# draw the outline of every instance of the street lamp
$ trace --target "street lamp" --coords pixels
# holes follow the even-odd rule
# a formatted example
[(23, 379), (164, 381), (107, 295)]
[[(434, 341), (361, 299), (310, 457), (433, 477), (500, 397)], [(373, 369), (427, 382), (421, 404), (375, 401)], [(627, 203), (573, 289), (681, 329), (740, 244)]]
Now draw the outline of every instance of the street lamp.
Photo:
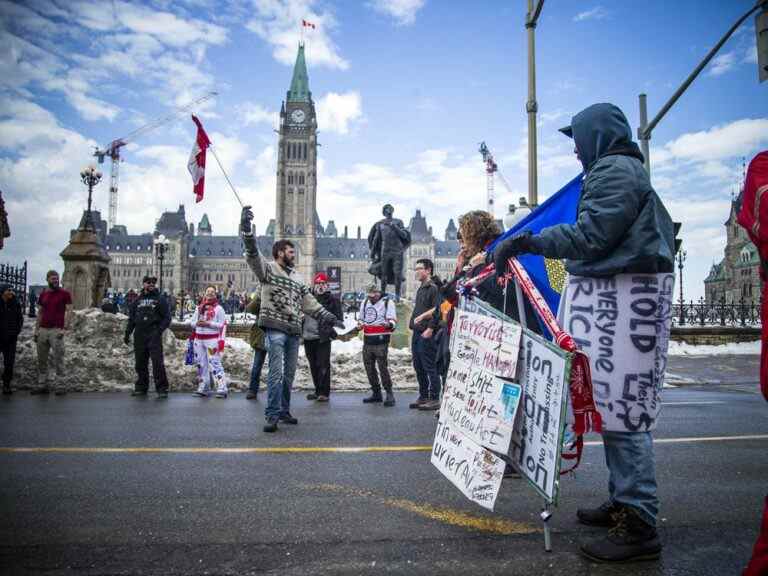
[(686, 260), (687, 254), (685, 250), (679, 250), (677, 256), (677, 261), (679, 272), (680, 290), (680, 294), (681, 320), (681, 324), (685, 323), (684, 322), (683, 307), (684, 302), (683, 281), (683, 272), (684, 264)]
[(95, 228), (92, 219), (91, 211), (92, 207), (92, 191), (94, 186), (98, 184), (102, 177), (102, 173), (97, 170), (93, 165), (90, 165), (80, 172), (81, 180), (88, 188), (88, 201), (85, 225), (85, 228), (95, 231)]
[(159, 290), (162, 295), (163, 289), (163, 264), (165, 257), (165, 253), (167, 250), (167, 246), (168, 242), (166, 237), (162, 234), (160, 234), (155, 245), (157, 254), (157, 259), (159, 263)]

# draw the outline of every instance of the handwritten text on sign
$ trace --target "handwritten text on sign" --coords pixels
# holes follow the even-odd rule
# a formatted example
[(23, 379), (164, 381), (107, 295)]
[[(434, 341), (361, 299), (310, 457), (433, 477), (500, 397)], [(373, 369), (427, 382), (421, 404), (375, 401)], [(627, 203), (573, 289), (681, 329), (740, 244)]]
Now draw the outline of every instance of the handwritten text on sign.
[(508, 449), (512, 433), (512, 421), (505, 417), (506, 407), (502, 396), (504, 381), (497, 376), (514, 377), (517, 365), (521, 327), (517, 324), (466, 312), (460, 312), (457, 317), (451, 361), (441, 408), (441, 418), (481, 445), (504, 454)]
[(565, 314), (565, 328), (573, 337), (579, 347), (589, 356), (596, 404), (601, 414), (604, 430), (625, 432), (654, 430), (661, 405), (661, 391), (666, 367), (671, 318), (674, 275), (670, 274), (623, 274), (608, 278), (571, 277), (567, 288)]
[(505, 462), (475, 442), (441, 418), (438, 424), (432, 451), (431, 461), (467, 498), (488, 509), (493, 509), (505, 468)]
[(564, 424), (565, 402), (564, 390), (570, 365), (569, 355), (526, 329), (522, 336), (518, 378), (523, 387), (523, 398), (515, 422), (509, 454), (515, 467), (526, 477), (547, 500), (552, 501), (556, 499), (559, 477), (561, 446), (561, 430)]

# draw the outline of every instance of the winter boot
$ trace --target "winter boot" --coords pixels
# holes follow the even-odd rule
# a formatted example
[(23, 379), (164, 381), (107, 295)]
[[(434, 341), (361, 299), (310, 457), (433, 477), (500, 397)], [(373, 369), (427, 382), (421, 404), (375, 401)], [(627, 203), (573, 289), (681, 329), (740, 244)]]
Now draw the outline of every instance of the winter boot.
[(598, 508), (581, 508), (577, 509), (577, 517), (580, 523), (590, 526), (605, 527), (611, 527), (615, 524), (611, 516), (620, 509), (620, 505), (609, 500), (600, 505)]
[(380, 403), (384, 401), (381, 394), (381, 389), (377, 390), (373, 390), (371, 396), (365, 398), (361, 401), (366, 404), (373, 403)]
[(580, 552), (589, 559), (597, 562), (614, 563), (654, 560), (659, 558), (662, 548), (656, 528), (645, 522), (631, 506), (620, 506), (618, 510), (612, 514), (614, 526), (609, 529), (608, 535), (604, 538), (595, 540), (581, 547)]
[(392, 390), (387, 390), (386, 393), (386, 398), (382, 404), (386, 407), (391, 407), (395, 405), (395, 398), (393, 393)]
[(267, 433), (273, 433), (277, 431), (278, 427), (278, 418), (272, 417), (274, 418), (268, 418), (266, 423), (263, 428), (263, 431)]
[(138, 397), (147, 396), (148, 392), (145, 390), (136, 390), (136, 389), (131, 392), (131, 396), (134, 397)]

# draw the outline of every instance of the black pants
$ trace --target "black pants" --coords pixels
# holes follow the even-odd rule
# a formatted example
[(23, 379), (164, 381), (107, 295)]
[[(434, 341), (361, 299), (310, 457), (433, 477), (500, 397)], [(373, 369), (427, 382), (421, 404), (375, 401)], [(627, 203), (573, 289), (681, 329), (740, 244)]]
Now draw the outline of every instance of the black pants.
[(364, 366), (366, 371), (368, 380), (372, 390), (375, 395), (380, 395), (382, 386), (386, 392), (392, 392), (392, 385), (391, 378), (388, 366), (388, 343), (382, 344), (364, 344), (362, 353)]
[(17, 342), (17, 338), (14, 337), (0, 342), (0, 352), (3, 356), (4, 369), (3, 373), (2, 380), (4, 386), (9, 386), (13, 378), (13, 373), (15, 361)]
[(312, 377), (316, 395), (328, 397), (330, 395), (331, 369), (330, 359), (331, 355), (331, 341), (309, 340), (304, 340), (304, 346)]
[(147, 335), (136, 335), (134, 341), (135, 367), (137, 374), (137, 381), (135, 387), (136, 391), (147, 391), (149, 388), (149, 362), (151, 358), (153, 375), (156, 392), (168, 391), (168, 382), (164, 362), (162, 338), (160, 333), (152, 333)]

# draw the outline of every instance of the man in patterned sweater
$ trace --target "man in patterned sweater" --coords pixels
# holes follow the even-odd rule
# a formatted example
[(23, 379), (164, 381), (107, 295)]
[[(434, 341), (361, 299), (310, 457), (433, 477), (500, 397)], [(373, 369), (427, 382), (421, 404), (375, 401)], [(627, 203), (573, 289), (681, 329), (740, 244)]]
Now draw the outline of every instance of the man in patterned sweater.
[(269, 364), (267, 381), (268, 400), (265, 412), (266, 419), (265, 432), (276, 432), (278, 420), (288, 424), (297, 424), (298, 420), (289, 413), (291, 389), (296, 369), (303, 314), (309, 315), (322, 324), (331, 324), (343, 328), (343, 323), (319, 304), (294, 269), (295, 247), (289, 240), (279, 240), (273, 244), (272, 253), (275, 263), (267, 263), (259, 251), (252, 232), (253, 214), (249, 205), (242, 209), (240, 231), (246, 251), (246, 259), (249, 266), (259, 280), (261, 305), (258, 322), (265, 332), (265, 346), (267, 350)]

